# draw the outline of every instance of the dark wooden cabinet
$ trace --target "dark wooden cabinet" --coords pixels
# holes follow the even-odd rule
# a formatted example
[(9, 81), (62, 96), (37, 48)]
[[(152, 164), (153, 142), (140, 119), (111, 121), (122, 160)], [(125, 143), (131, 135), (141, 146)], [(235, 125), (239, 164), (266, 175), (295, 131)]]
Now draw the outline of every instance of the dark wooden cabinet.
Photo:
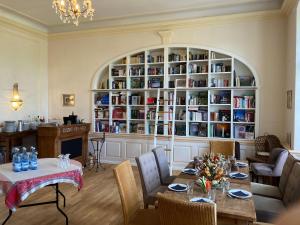
[(56, 157), (61, 154), (67, 154), (67, 153), (71, 154), (70, 158), (80, 161), (83, 165), (85, 164), (88, 150), (88, 134), (90, 130), (90, 123), (85, 123), (83, 124), (79, 124), (56, 126), (40, 126), (38, 129), (38, 140), (39, 158), (49, 158)]

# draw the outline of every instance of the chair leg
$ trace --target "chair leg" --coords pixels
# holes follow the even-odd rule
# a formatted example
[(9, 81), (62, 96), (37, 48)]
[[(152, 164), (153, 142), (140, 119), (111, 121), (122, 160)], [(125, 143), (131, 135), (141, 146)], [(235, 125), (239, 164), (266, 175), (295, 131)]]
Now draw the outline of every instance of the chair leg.
[(144, 203), (144, 209), (148, 209), (149, 207), (150, 206), (146, 203)]

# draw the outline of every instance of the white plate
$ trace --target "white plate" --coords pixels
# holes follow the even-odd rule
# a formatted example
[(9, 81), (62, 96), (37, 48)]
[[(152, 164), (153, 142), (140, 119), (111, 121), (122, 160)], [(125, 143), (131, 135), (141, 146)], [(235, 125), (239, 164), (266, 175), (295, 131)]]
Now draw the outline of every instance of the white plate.
[(215, 203), (213, 201), (207, 198), (197, 197), (190, 199), (190, 202), (199, 203)]
[[(241, 189), (232, 189), (228, 191), (228, 194), (232, 196), (233, 197), (242, 199), (246, 199), (252, 197), (252, 193), (249, 192), (245, 190)], [(240, 192), (244, 194), (243, 196), (235, 194), (236, 192)]]
[(248, 176), (249, 175), (244, 173), (238, 172), (231, 172), (229, 175), (230, 178), (239, 179), (246, 179)]
[(186, 168), (182, 170), (183, 173), (191, 175), (196, 175), (197, 171), (196, 169), (190, 168)]
[(249, 165), (246, 163), (242, 162), (238, 162), (236, 163), (238, 167), (247, 167)]
[[(186, 184), (178, 183), (172, 183), (174, 184), (170, 184), (168, 187), (168, 189), (176, 192), (184, 192), (188, 190), (188, 186)], [(176, 189), (176, 187), (180, 187), (180, 189)]]

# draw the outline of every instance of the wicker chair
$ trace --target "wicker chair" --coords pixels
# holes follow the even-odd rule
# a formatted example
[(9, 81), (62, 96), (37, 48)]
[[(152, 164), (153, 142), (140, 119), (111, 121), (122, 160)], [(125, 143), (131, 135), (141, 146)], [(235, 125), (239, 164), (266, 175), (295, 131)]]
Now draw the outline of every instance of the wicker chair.
[(157, 210), (153, 209), (149, 209), (145, 210), (140, 208), (140, 202), (138, 194), (139, 193), (136, 184), (133, 172), (129, 161), (125, 161), (114, 168), (114, 174), (117, 182), (121, 200), (123, 212), (124, 221), (124, 225), (159, 225), (159, 219), (158, 215)]
[(192, 203), (179, 200), (175, 199), (170, 196), (166, 196), (159, 193), (158, 196), (158, 209), (160, 221), (160, 225), (217, 225), (217, 221), (216, 204), (200, 203)]
[(213, 153), (220, 153), (225, 155), (226, 156), (235, 156), (235, 142), (233, 141), (217, 141), (213, 140), (215, 141), (210, 141), (210, 152)]

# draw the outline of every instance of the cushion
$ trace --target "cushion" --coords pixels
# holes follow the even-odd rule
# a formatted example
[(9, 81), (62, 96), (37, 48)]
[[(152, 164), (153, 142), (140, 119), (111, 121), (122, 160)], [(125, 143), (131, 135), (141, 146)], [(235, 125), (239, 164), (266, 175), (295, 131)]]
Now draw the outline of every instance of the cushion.
[(283, 168), (282, 174), (280, 178), (279, 188), (282, 194), (283, 192), (284, 194), (285, 190), (289, 175), (293, 167), (295, 162), (298, 161), (292, 154), (289, 154), (285, 164)]
[(294, 203), (298, 201), (299, 201), (300, 197), (300, 163), (298, 162), (296, 163), (295, 163), (289, 176), (287, 184), (285, 190), (283, 198), (283, 201), (286, 206), (289, 206)]
[(255, 195), (253, 195), (253, 198), (255, 206), (257, 217), (257, 221), (264, 222), (270, 222), (274, 221), (274, 219), (278, 217), (281, 212), (285, 211), (285, 207), (282, 201), (277, 199), (271, 198)]
[(282, 200), (282, 195), (278, 187), (275, 186), (267, 185), (259, 183), (253, 183), (252, 181), (251, 186), (251, 190), (253, 194), (262, 196), (274, 198)]
[(265, 163), (251, 163), (251, 168), (252, 172), (256, 174), (256, 175), (267, 176), (272, 176), (273, 172), (274, 165), (269, 164)]
[(159, 225), (159, 218), (158, 211), (155, 209), (140, 209), (139, 211), (138, 209), (136, 216), (130, 221), (129, 225)]

